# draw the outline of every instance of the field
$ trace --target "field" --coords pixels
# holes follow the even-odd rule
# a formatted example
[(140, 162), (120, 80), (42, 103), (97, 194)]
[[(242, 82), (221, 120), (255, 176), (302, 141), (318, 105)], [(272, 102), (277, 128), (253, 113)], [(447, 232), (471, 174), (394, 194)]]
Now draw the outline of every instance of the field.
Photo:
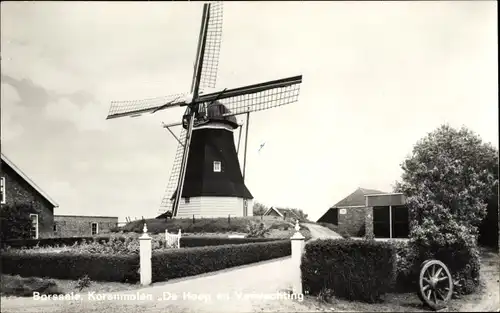
[(24, 296), (31, 297), (34, 291), (38, 291), (44, 294), (68, 294), (72, 292), (76, 293), (91, 290), (100, 293), (122, 291), (136, 289), (142, 287), (140, 284), (133, 284), (109, 282), (91, 282), (90, 286), (81, 290), (78, 286), (78, 281), (74, 280), (54, 279), (31, 277), (28, 278), (17, 275), (7, 275), (1, 274), (0, 293), (3, 296)]
[[(180, 229), (184, 236), (221, 236), (226, 237), (231, 234), (248, 235), (251, 231), (249, 228), (251, 223), (256, 228), (262, 223), (269, 231), (264, 234), (263, 237), (270, 238), (290, 238), (294, 232), (294, 224), (290, 221), (270, 216), (262, 217), (258, 215), (253, 217), (210, 218), (193, 218), (161, 219), (147, 219), (145, 220), (149, 233), (156, 234), (163, 234), (167, 228), (168, 232), (175, 234)], [(119, 233), (124, 236), (137, 236), (132, 233), (138, 234), (142, 233), (144, 222), (143, 220), (137, 220), (131, 222), (119, 229)], [(301, 224), (301, 233), (308, 239), (311, 237), (308, 228)]]

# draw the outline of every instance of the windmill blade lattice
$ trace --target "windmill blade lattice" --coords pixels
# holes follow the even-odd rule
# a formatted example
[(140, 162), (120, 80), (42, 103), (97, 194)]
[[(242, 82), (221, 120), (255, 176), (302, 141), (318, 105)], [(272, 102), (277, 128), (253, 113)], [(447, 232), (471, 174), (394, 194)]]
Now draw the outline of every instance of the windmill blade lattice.
[(210, 18), (208, 24), (206, 42), (203, 59), (203, 67), (200, 79), (200, 88), (215, 88), (217, 77), (219, 63), (219, 59), (222, 37), (223, 9), (222, 2), (215, 2), (210, 4), (210, 11), (209, 9)]
[(221, 103), (232, 113), (224, 114), (227, 115), (233, 115), (251, 112), (261, 111), (288, 104), (298, 101), (301, 83), (297, 83), (287, 86), (264, 90), (256, 93), (244, 94), (229, 98), (218, 100)]
[[(160, 209), (159, 214), (163, 213), (166, 211), (171, 209), (173, 203), (170, 199), (174, 193), (177, 188), (177, 182), (180, 174), (182, 158), (183, 157), (184, 147), (180, 144), (178, 144), (171, 171), (168, 183), (161, 203), (161, 207), (166, 209)], [(180, 142), (185, 142), (187, 131), (183, 128), (181, 128), (181, 133), (179, 138)]]
[(164, 106), (164, 108), (175, 107), (180, 105), (184, 103), (184, 100), (188, 93), (181, 93), (172, 95), (147, 99), (137, 100), (113, 101), (112, 100), (111, 104), (107, 119), (128, 116), (150, 112), (154, 111), (156, 109)]

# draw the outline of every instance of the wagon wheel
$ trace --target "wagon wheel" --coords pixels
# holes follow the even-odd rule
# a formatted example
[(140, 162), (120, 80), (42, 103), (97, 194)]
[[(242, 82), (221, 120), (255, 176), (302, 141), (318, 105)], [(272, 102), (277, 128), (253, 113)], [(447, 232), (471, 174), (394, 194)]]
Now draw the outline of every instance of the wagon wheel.
[(418, 293), (419, 297), (424, 303), (426, 305), (434, 310), (439, 310), (446, 307), (447, 302), (451, 299), (453, 292), (453, 282), (452, 277), (446, 265), (440, 261), (436, 260), (427, 260), (422, 265), (419, 277), (419, 288)]

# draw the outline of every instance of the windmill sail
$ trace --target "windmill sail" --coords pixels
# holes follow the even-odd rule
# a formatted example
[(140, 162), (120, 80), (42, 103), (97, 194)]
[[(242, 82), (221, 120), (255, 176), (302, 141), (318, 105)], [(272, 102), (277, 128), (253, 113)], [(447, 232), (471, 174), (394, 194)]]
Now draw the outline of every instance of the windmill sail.
[(165, 109), (165, 108), (176, 107), (185, 104), (185, 99), (188, 94), (184, 93), (182, 94), (176, 94), (168, 96), (159, 97), (147, 99), (135, 100), (116, 101), (112, 101), (111, 104), (107, 119), (117, 118), (127, 116), (134, 116), (139, 115), (145, 113), (152, 113), (156, 110), (160, 108)]
[[(177, 184), (180, 173), (181, 168), (181, 164), (184, 150), (184, 147), (180, 144), (178, 144), (171, 171), (168, 183), (161, 204), (160, 214), (172, 209), (173, 200), (171, 198), (177, 188)], [(180, 142), (185, 142), (186, 136), (186, 131), (183, 127), (181, 129), (180, 139), (179, 137)]]
[(223, 11), (222, 2), (210, 3), (209, 16), (210, 18), (208, 24), (203, 59), (203, 66), (200, 79), (200, 88), (215, 88), (217, 77), (222, 37)]
[(224, 104), (227, 109), (231, 111), (230, 115), (234, 115), (265, 110), (299, 101), (298, 100), (301, 84), (301, 77), (299, 81), (295, 81), (288, 85), (278, 86), (253, 93), (250, 92), (219, 100), (220, 103)]

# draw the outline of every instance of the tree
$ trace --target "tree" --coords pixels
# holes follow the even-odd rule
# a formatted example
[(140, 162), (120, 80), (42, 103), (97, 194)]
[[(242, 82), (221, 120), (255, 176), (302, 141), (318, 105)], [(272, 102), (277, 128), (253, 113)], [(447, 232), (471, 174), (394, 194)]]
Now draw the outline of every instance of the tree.
[[(436, 227), (446, 231), (441, 233), (440, 239), (445, 239), (447, 232), (458, 230), (477, 235), (477, 229), (486, 212), (487, 201), (491, 198), (498, 187), (498, 151), (489, 144), (484, 144), (478, 135), (464, 127), (459, 130), (454, 129), (447, 125), (443, 125), (418, 142), (414, 147), (413, 152), (401, 165), (403, 172), (402, 181), (396, 184), (396, 190), (404, 193), (407, 197), (408, 206), (412, 215), (413, 226), (425, 224), (430, 227)], [(450, 225), (456, 225), (449, 229), (442, 228)]]
[(0, 217), (1, 222), (0, 239), (2, 241), (12, 239), (25, 239), (30, 238), (31, 228), (31, 224), (30, 213), (34, 213), (32, 206), (25, 204), (15, 204), (13, 205), (2, 205)]
[(293, 211), (297, 216), (298, 216), (300, 221), (308, 221), (308, 214), (304, 213), (303, 210), (294, 208), (289, 210)]
[(264, 214), (268, 209), (268, 207), (261, 203), (257, 202), (255, 202), (253, 206), (253, 215), (255, 216), (259, 216)]
[[(464, 127), (458, 130), (447, 125), (443, 125), (419, 141), (414, 147), (412, 153), (401, 165), (403, 172), (401, 182), (397, 183), (395, 189), (405, 194), (410, 215), (410, 246), (415, 249), (419, 262), (428, 257), (442, 257), (457, 275), (459, 280), (476, 284), (479, 273), (479, 253), (477, 249), (478, 227), (486, 214), (487, 203), (498, 190), (498, 150), (482, 141), (478, 135)], [(474, 289), (465, 286), (466, 294)]]

